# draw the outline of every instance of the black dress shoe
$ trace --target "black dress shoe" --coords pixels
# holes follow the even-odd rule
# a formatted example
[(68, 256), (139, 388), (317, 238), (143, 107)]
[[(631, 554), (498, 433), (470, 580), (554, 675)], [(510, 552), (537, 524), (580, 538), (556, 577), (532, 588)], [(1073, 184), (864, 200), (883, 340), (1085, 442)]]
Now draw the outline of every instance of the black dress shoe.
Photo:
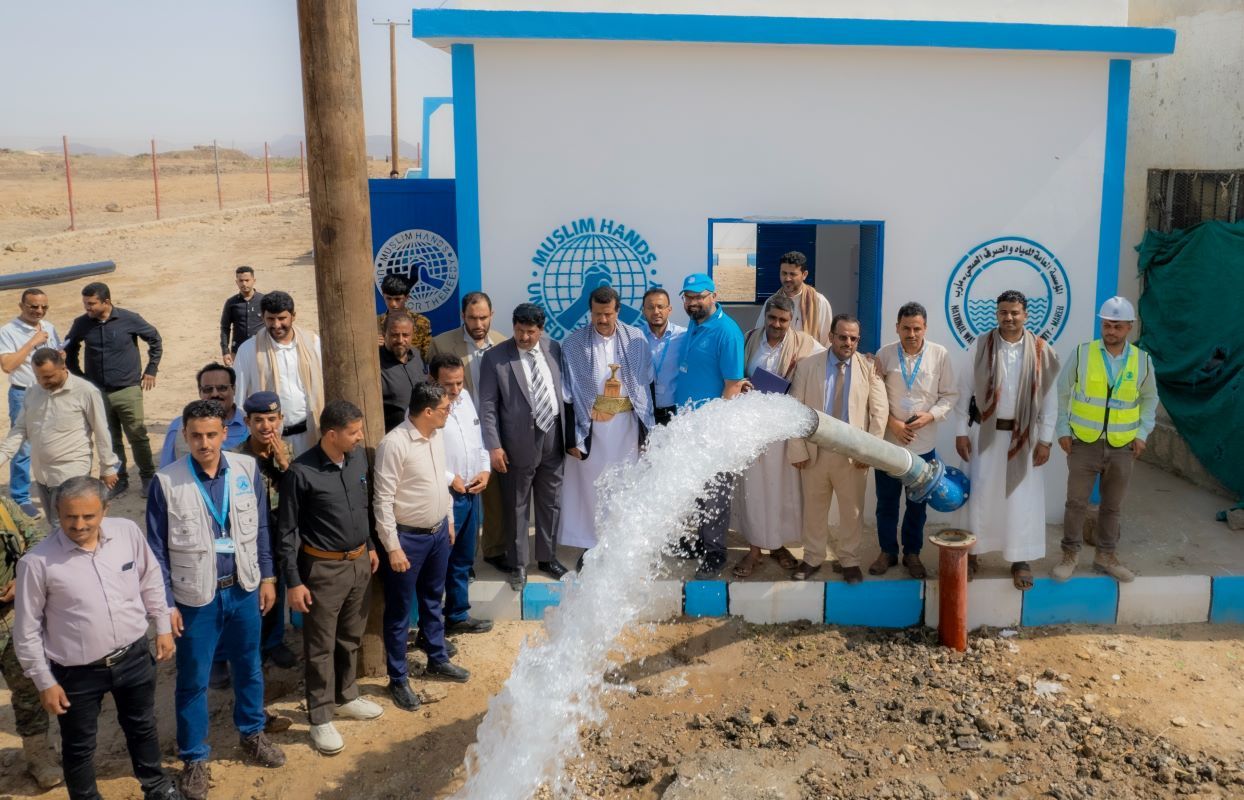
[(567, 568), (555, 559), (550, 561), (542, 561), (537, 563), (538, 569), (551, 577), (558, 580), (568, 572)]
[(493, 627), (492, 621), (473, 618), (469, 616), (462, 620), (454, 622), (449, 622), (445, 624), (445, 634), (473, 633), (485, 633), (491, 631)]
[(526, 571), (524, 567), (520, 567), (511, 571), (508, 576), (507, 581), (512, 589), (517, 592), (522, 591), (525, 586), (526, 580)]
[(453, 662), (447, 660), (440, 662), (429, 662), (425, 674), (431, 676), (441, 677), (451, 681), (463, 683), (467, 682), (470, 676), (469, 671), (452, 663)]
[(482, 560), (486, 563), (503, 572), (510, 572), (512, 569), (504, 555), (500, 555), (496, 556), (485, 556)]
[(421, 704), (420, 698), (411, 690), (407, 681), (403, 679), (400, 683), (396, 682), (390, 682), (388, 689), (395, 705), (399, 708), (408, 711), (413, 711), (419, 708)]
[(584, 562), (587, 551), (580, 554), (576, 562), (576, 573), (582, 573), (584, 564)]
[[(429, 652), (431, 645), (421, 629), (416, 629), (415, 635), (408, 638), (408, 649), (418, 649), (422, 651), (426, 654)], [(455, 644), (449, 640), (445, 640), (444, 645), (446, 653), (449, 658), (454, 658), (457, 654), (458, 650)]]
[(264, 654), (264, 660), (269, 661), (281, 669), (292, 669), (298, 665), (298, 659), (291, 649), (282, 642)]

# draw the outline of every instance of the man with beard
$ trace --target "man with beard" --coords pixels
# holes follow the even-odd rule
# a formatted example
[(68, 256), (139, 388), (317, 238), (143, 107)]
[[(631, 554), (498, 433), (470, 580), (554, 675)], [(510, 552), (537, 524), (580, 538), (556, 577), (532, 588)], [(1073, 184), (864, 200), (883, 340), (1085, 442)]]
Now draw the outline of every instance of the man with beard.
[[(244, 413), (237, 408), (235, 391), (236, 373), (232, 368), (218, 363), (210, 363), (199, 370), (196, 376), (196, 383), (200, 399), (220, 402), (225, 408), (228, 419), (225, 448), (234, 448), (246, 438), (248, 431)], [(182, 434), (181, 416), (169, 422), (160, 458), (160, 467), (166, 466), (179, 458), (183, 458), (190, 452)]]
[[(791, 251), (782, 256), (779, 264), (781, 288), (774, 296), (784, 295), (794, 303), (794, 312), (791, 325), (793, 329), (807, 334), (824, 346), (829, 346), (831, 333), (832, 309), (828, 299), (805, 282), (808, 276), (807, 259), (803, 252)], [(757, 328), (764, 326), (764, 311), (756, 323)]]
[[(684, 281), (681, 293), (685, 310), (691, 320), (681, 349), (674, 401), (677, 407), (696, 407), (716, 398), (733, 399), (742, 389), (745, 380), (744, 337), (739, 327), (716, 302), (716, 285), (708, 274), (692, 273)], [(683, 541), (680, 548), (682, 557), (699, 558), (696, 580), (712, 580), (719, 576), (726, 563), (726, 536), (728, 530), (733, 478), (729, 473), (719, 473), (708, 485), (704, 494), (697, 501), (700, 521), (695, 541)]]
[[(478, 413), (480, 407), (479, 378), (483, 357), (493, 347), (505, 341), (505, 336), (491, 328), (494, 315), (491, 299), (485, 292), (468, 292), (462, 299), (461, 326), (440, 334), (433, 340), (432, 353), (449, 353), (459, 358), (464, 366), (465, 388)], [(504, 534), (502, 493), (499, 480), (490, 480), (482, 494), (482, 534), (478, 541), (484, 561), (503, 571), (507, 568), (506, 543)]]
[[(1044, 476), (1040, 469), (1049, 459), (1058, 410), (1056, 378), (1061, 367), (1052, 346), (1026, 329), (1027, 299), (1022, 293), (1010, 289), (997, 297), (997, 327), (974, 341), (969, 354), (970, 367), (962, 377), (958, 405), (957, 453), (968, 464), (972, 490), (967, 506), (970, 530), (978, 537), (973, 554), (969, 556), (969, 577), (975, 574), (978, 554), (999, 551), (1010, 563), (1014, 587), (1023, 592), (1034, 586), (1030, 560), (1043, 558), (1046, 550)], [(968, 432), (979, 421), (975, 444)]]
[(383, 333), (384, 342), (379, 352), (385, 429), (386, 433), (398, 426), (407, 416), (412, 388), (425, 380), (425, 365), (418, 351), (413, 346), (415, 325), (408, 315), (390, 314), (385, 323)]
[(675, 383), (678, 373), (681, 346), (687, 329), (669, 320), (672, 309), (668, 292), (661, 287), (652, 287), (645, 292), (642, 303), (642, 311), (646, 324), (644, 333), (649, 345), (654, 374), (654, 415), (656, 423), (660, 425), (668, 424), (676, 410), (674, 401)]
[(295, 325), (296, 312), (293, 298), (284, 291), (274, 291), (266, 294), (261, 303), (265, 329), (243, 343), (237, 352), (234, 364), (237, 374), (236, 393), (244, 398), (257, 391), (272, 391), (279, 395), (284, 415), (283, 437), (292, 446), (295, 457), (308, 449), (319, 440), (317, 422), (324, 405), (324, 388), (321, 363), (320, 337)]
[(559, 544), (590, 549), (598, 543), (601, 532), (595, 528), (598, 499), (595, 483), (609, 466), (637, 461), (640, 447), (654, 426), (651, 389), (653, 376), (648, 344), (640, 330), (619, 322), (620, 298), (616, 290), (606, 285), (594, 289), (589, 296), (590, 324), (567, 335), (561, 345), (563, 394), (567, 401), (565, 440), (567, 456), (564, 468)]
[[(737, 528), (749, 542), (750, 550), (734, 568), (733, 575), (739, 578), (749, 578), (767, 548), (784, 570), (793, 570), (798, 562), (785, 546), (788, 541), (797, 541), (802, 524), (802, 494), (798, 472), (786, 461), (784, 441), (768, 446), (740, 477), (734, 499), (734, 516)], [(825, 349), (810, 336), (792, 329), (793, 302), (781, 294), (770, 297), (765, 306), (765, 327), (751, 330), (745, 338), (745, 361), (750, 377), (760, 369), (789, 382), (800, 360)], [(743, 391), (752, 391), (750, 379), (744, 386)]]

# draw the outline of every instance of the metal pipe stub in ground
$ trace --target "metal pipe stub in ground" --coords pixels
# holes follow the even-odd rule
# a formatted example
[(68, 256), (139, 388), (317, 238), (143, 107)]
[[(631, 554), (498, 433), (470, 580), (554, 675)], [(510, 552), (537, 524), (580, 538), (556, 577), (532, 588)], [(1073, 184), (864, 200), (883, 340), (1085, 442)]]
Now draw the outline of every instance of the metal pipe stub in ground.
[(958, 529), (946, 529), (930, 536), (930, 541), (939, 548), (939, 640), (941, 644), (961, 652), (965, 651), (967, 646), (967, 566), (969, 550), (976, 542), (976, 537), (970, 532)]

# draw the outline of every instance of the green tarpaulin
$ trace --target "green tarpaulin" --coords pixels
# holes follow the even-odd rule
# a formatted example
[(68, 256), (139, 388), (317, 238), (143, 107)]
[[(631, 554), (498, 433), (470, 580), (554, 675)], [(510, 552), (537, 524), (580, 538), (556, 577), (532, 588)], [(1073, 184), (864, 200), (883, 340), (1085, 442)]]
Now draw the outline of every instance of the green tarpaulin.
[(1244, 496), (1244, 222), (1232, 223), (1210, 221), (1174, 233), (1147, 232), (1139, 248), (1139, 269), (1145, 286), (1138, 308), (1144, 330), (1139, 344), (1152, 355), (1161, 400), (1178, 430), (1202, 464), (1231, 491)]

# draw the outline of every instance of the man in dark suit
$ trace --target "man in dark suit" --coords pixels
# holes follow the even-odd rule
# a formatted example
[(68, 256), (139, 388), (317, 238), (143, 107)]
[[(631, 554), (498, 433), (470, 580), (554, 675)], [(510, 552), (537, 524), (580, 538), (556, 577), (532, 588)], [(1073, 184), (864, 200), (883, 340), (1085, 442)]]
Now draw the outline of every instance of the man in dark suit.
[(544, 335), (545, 313), (538, 305), (526, 303), (518, 305), (512, 314), (514, 337), (490, 349), (484, 356), (479, 378), (480, 416), (484, 445), (489, 451), (493, 471), (499, 475), (503, 507), (503, 523), (507, 546), (507, 563), (491, 558), (490, 563), (510, 571), (509, 583), (516, 592), (525, 585), (528, 559), (527, 521), (532, 502), (535, 506), (536, 530), (536, 557), (540, 571), (559, 579), (567, 570), (556, 558), (556, 543), (564, 454), (562, 424), (559, 418), (563, 403), (559, 345)]

